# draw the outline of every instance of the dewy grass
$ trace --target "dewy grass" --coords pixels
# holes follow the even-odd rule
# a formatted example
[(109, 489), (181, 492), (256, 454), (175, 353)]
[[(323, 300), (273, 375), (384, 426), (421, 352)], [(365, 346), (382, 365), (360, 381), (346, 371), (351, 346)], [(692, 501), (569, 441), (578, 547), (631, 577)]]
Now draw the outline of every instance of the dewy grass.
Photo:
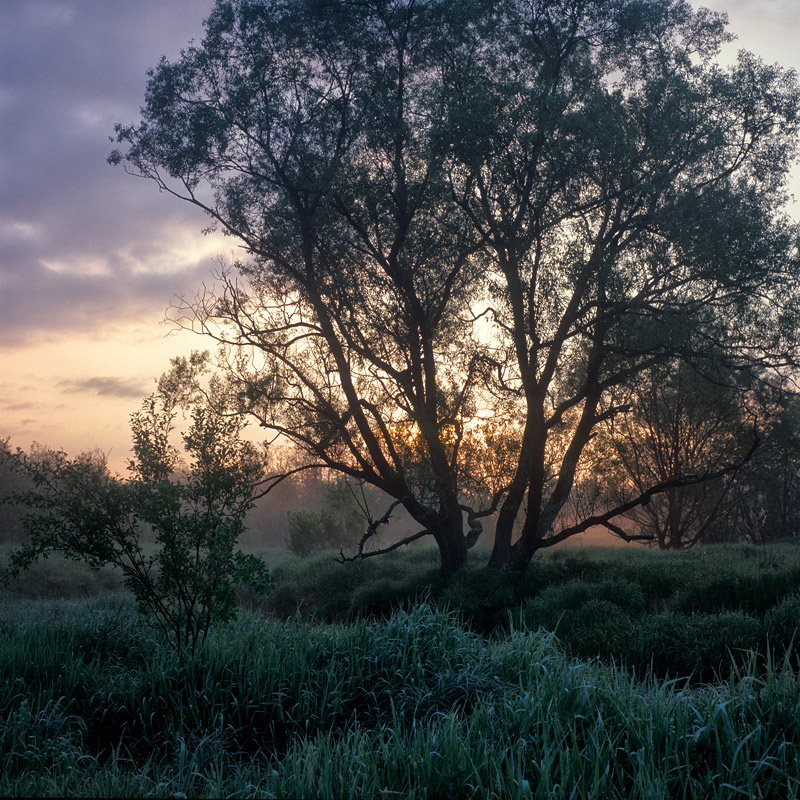
[(126, 600), (62, 607), (31, 604), (9, 606), (1, 627), (6, 646), (0, 650), (0, 795), (316, 797), (632, 797), (795, 797), (800, 773), (800, 681), (791, 655), (777, 661), (753, 655), (726, 682), (701, 686), (634, 678), (625, 668), (568, 659), (552, 634), (515, 629), (489, 640), (465, 629), (457, 616), (423, 604), (380, 621), (361, 620), (349, 625), (316, 626), (303, 619), (286, 624), (252, 615), (216, 628), (195, 658), (182, 660), (157, 642)]

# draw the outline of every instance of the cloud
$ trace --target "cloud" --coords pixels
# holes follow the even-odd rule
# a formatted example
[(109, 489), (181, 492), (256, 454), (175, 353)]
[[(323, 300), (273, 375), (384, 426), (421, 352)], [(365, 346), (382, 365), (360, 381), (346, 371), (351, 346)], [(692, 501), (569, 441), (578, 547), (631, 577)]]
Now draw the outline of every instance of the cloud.
[(11, 402), (2, 404), (6, 412), (15, 412), (31, 410), (40, 408), (40, 404), (35, 402)]
[(27, 345), (43, 337), (68, 335), (70, 331), (99, 329), (113, 321), (139, 318), (169, 305), (175, 293), (192, 294), (213, 269), (200, 230), (208, 221), (199, 211), (158, 193), (155, 186), (107, 165), (114, 123), (135, 121), (144, 95), (146, 72), (164, 54), (174, 59), (190, 39), (202, 36), (202, 21), (212, 7), (212, 0), (139, 0), (135, 3), (110, 3), (104, 0), (1, 0), (0, 7), (0, 176), (0, 346)]
[[(161, 314), (177, 293), (192, 296), (213, 269), (207, 240), (199, 232), (209, 221), (199, 210), (158, 192), (152, 183), (133, 178), (107, 164), (115, 122), (136, 122), (144, 96), (147, 69), (157, 64), (162, 54), (174, 60), (191, 39), (203, 36), (202, 21), (213, 8), (213, 0), (139, 0), (127, 3), (104, 0), (0, 0), (0, 230), (0, 347), (18, 347), (77, 331), (102, 333), (108, 325)], [(743, 36), (737, 46), (753, 46), (770, 33), (767, 58), (774, 57), (777, 24), (796, 19), (796, 0), (770, 0), (768, 16), (750, 0), (713, 0), (712, 6), (731, 11), (733, 30)], [(796, 38), (788, 36), (785, 47), (796, 47)], [(231, 249), (219, 239), (220, 252)], [(755, 31), (755, 39), (746, 39), (744, 34)]]
[(102, 377), (98, 376), (85, 379), (75, 380), (63, 380), (58, 382), (57, 386), (61, 388), (63, 392), (68, 394), (83, 393), (120, 398), (140, 398), (146, 395), (148, 389), (134, 379), (125, 379), (113, 377)]

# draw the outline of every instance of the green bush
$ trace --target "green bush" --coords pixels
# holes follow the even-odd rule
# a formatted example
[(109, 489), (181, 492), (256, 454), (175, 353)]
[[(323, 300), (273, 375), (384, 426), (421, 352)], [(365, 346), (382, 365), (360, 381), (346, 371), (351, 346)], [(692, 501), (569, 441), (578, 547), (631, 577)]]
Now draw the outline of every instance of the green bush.
[[(120, 573), (143, 613), (148, 613), (173, 647), (193, 650), (206, 636), (213, 619), (231, 619), (236, 613), (236, 587), (244, 582), (267, 592), (272, 580), (262, 560), (237, 548), (247, 512), (253, 505), (253, 486), (263, 474), (263, 456), (241, 436), (245, 422), (214, 401), (207, 405), (178, 391), (171, 373), (160, 380), (158, 392), (143, 401), (142, 409), (131, 417), (134, 458), (128, 463), (131, 476), (127, 481), (111, 475), (102, 456), (87, 453), (72, 459), (61, 451), (0, 451), (0, 458), (27, 478), (27, 486), (6, 499), (27, 509), (23, 522), (29, 541), (10, 554), (5, 584), (44, 557), (55, 552), (97, 571), (113, 565)], [(190, 411), (191, 423), (182, 435), (186, 463), (170, 441), (180, 407)], [(174, 371), (188, 368), (183, 358), (173, 361)], [(144, 547), (145, 534), (155, 540), (152, 547)]]
[(583, 658), (600, 657), (614, 659), (624, 650), (628, 642), (632, 625), (630, 618), (617, 604), (606, 600), (590, 599), (579, 607), (564, 611), (554, 630), (558, 638), (573, 655)]
[(444, 588), (437, 596), (437, 601), (442, 607), (459, 612), (464, 620), (475, 630), (485, 633), (506, 627), (520, 605), (528, 587), (529, 576), (524, 573), (512, 573), (482, 568), (480, 569), (467, 569), (451, 577)]
[(677, 563), (671, 554), (649, 552), (645, 555), (652, 557), (647, 561), (637, 559), (635, 563), (620, 565), (615, 572), (623, 579), (638, 584), (641, 589), (648, 608), (657, 609), (663, 606), (681, 587), (686, 579), (686, 564)]
[(627, 653), (622, 654), (622, 659), (643, 674), (651, 668), (658, 676), (691, 677), (696, 681), (710, 681), (717, 678), (726, 679), (734, 663), (741, 663), (750, 657), (750, 651), (762, 649), (764, 638), (764, 628), (759, 620), (741, 612), (731, 612), (685, 616), (667, 612), (639, 619), (630, 634), (630, 641)]
[(339, 550), (354, 550), (366, 528), (366, 520), (354, 497), (346, 480), (340, 479), (331, 484), (326, 488), (324, 500), (325, 507), (320, 511), (296, 510), (287, 512), (287, 546), (292, 553), (302, 557), (307, 557), (328, 549)]
[(574, 581), (546, 588), (525, 606), (522, 617), (527, 627), (532, 629), (543, 627), (549, 630), (554, 630), (565, 612), (573, 611), (590, 602), (603, 602), (613, 606), (619, 610), (627, 617), (637, 616), (645, 611), (645, 600), (640, 585), (623, 580), (613, 579), (594, 583), (587, 583), (580, 581)]
[(770, 643), (785, 649), (791, 646), (795, 649), (800, 650), (800, 594), (795, 594), (788, 597), (768, 611), (764, 618), (764, 629)]
[(743, 564), (739, 563), (725, 568), (719, 564), (714, 564), (712, 575), (697, 574), (680, 589), (670, 603), (670, 609), (680, 613), (707, 612), (729, 610), (740, 610), (753, 614), (762, 615), (788, 595), (794, 592), (800, 584), (800, 569), (796, 564), (777, 565), (773, 563), (759, 564)]
[(335, 551), (325, 551), (308, 558), (290, 556), (273, 565), (274, 588), (264, 600), (262, 608), (284, 619), (297, 613), (311, 613), (319, 621), (348, 621), (361, 614), (383, 614), (378, 608), (370, 608), (371, 602), (386, 609), (387, 603), (378, 597), (379, 591), (375, 586), (381, 583), (388, 587), (401, 606), (405, 605), (407, 599), (436, 594), (441, 580), (430, 548), (413, 548), (403, 552), (353, 563), (338, 563)]

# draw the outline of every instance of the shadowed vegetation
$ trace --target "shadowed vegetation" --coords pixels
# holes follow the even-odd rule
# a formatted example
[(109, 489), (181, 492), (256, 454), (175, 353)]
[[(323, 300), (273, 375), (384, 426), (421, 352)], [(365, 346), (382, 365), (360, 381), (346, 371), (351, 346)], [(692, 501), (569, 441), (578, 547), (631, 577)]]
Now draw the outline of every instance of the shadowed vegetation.
[(752, 796), (791, 796), (797, 789), (800, 699), (800, 679), (793, 662), (747, 656), (728, 680), (700, 687), (631, 676), (624, 668), (570, 660), (550, 633), (515, 629), (489, 640), (465, 629), (456, 615), (422, 605), (379, 621), (360, 620), (348, 625), (314, 625), (299, 619), (287, 624), (250, 615), (214, 630), (192, 658), (180, 660), (175, 652), (159, 646), (127, 600), (112, 599), (85, 603), (7, 603), (1, 626), (6, 645), (0, 653), (0, 673), (9, 677), (0, 690), (0, 794), (126, 796), (160, 795), (266, 797), (378, 797), (386, 793), (407, 797), (728, 797), (735, 791)]

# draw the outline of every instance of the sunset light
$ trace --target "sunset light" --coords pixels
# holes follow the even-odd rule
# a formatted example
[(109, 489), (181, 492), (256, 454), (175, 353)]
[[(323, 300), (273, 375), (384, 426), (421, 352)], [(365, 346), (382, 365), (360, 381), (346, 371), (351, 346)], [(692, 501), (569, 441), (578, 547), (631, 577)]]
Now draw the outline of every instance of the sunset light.
[(0, 0), (0, 797), (200, 797), (451, 800), (660, 800), (800, 798), (800, 0)]

